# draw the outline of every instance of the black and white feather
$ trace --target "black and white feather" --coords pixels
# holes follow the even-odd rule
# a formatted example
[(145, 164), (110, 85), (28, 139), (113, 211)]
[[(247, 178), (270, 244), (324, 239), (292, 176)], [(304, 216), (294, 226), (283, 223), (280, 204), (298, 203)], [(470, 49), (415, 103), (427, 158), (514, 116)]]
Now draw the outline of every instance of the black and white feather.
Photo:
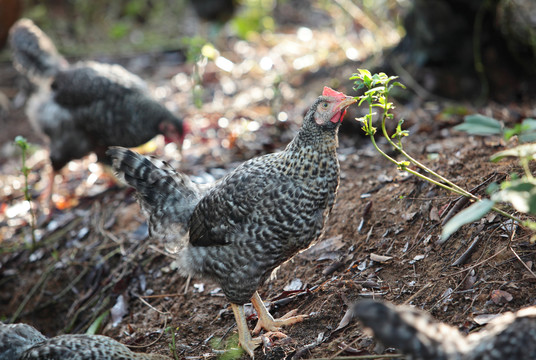
[(528, 360), (536, 359), (536, 307), (529, 307), (514, 313), (510, 312), (502, 314), (490, 322), (481, 330), (465, 336), (455, 328), (446, 324), (438, 322), (422, 311), (406, 306), (396, 306), (382, 302), (370, 300), (362, 300), (354, 305), (354, 313), (365, 325), (373, 330), (375, 337), (387, 346), (396, 348), (406, 355), (406, 359), (415, 360), (500, 360), (505, 359)]

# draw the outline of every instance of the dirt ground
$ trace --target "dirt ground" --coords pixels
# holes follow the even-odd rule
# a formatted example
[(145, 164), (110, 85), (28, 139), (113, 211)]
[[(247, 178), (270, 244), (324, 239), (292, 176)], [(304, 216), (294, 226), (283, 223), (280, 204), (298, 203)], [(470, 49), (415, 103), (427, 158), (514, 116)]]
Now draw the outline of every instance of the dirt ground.
[[(234, 316), (218, 285), (203, 279), (184, 279), (175, 271), (173, 255), (148, 236), (146, 223), (131, 191), (119, 186), (110, 186), (108, 177), (92, 156), (70, 163), (56, 180), (55, 211), (50, 222), (43, 223), (42, 207), (38, 198), (47, 182), (49, 168), (45, 141), (30, 128), (21, 106), (18, 77), (8, 61), (0, 63), (0, 89), (9, 102), (2, 110), (0, 142), (0, 320), (31, 324), (48, 336), (66, 333), (85, 333), (92, 324), (99, 332), (132, 346), (135, 351), (161, 353), (181, 359), (216, 358), (237, 344)], [(379, 347), (356, 320), (337, 330), (349, 305), (362, 298), (384, 299), (397, 304), (411, 304), (466, 332), (479, 328), (478, 315), (496, 314), (536, 304), (536, 278), (532, 271), (536, 249), (527, 230), (514, 226), (496, 213), (463, 227), (444, 243), (439, 242), (443, 219), (459, 198), (402, 172), (374, 151), (372, 144), (351, 126), (345, 125), (340, 134), (341, 179), (337, 200), (321, 241), (284, 264), (258, 291), (276, 317), (294, 309), (310, 318), (285, 330), (288, 337), (271, 343), (255, 352), (258, 359), (315, 358), (393, 352)], [(203, 66), (203, 107), (195, 108), (191, 84), (192, 65), (167, 60), (158, 54), (137, 56), (149, 64), (141, 73), (161, 100), (186, 119), (190, 129), (182, 156), (172, 147), (163, 147), (160, 139), (145, 147), (192, 176), (210, 180), (221, 176), (245, 159), (282, 148), (297, 131), (303, 114), (325, 85), (353, 94), (346, 80), (361, 63), (347, 59), (337, 37), (325, 30), (313, 28), (316, 44), (306, 45), (293, 27), (255, 44), (232, 40), (228, 47), (234, 51), (221, 52), (236, 65), (230, 74), (210, 62)], [(405, 149), (438, 173), (481, 196), (490, 182), (501, 181), (520, 171), (515, 161), (489, 162), (490, 155), (513, 145), (495, 137), (475, 137), (451, 130), (468, 113), (481, 112), (511, 124), (535, 115), (534, 104), (486, 104), (479, 108), (467, 104), (415, 98), (404, 104), (397, 104), (396, 119), (403, 118), (411, 134), (405, 141)], [(24, 135), (34, 145), (29, 161), (31, 187), (39, 224), (36, 230), (37, 248), (31, 251), (30, 214), (22, 194), (23, 178), (20, 173), (20, 155), (10, 143), (16, 135)], [(310, 52), (309, 46), (328, 46), (333, 56), (314, 60), (320, 65), (298, 69), (282, 67)], [(269, 71), (252, 64), (294, 45), (297, 51)], [(362, 110), (354, 108), (344, 121), (349, 124)], [(256, 317), (248, 305), (249, 325), (252, 330)], [(133, 61), (122, 64), (131, 69)]]

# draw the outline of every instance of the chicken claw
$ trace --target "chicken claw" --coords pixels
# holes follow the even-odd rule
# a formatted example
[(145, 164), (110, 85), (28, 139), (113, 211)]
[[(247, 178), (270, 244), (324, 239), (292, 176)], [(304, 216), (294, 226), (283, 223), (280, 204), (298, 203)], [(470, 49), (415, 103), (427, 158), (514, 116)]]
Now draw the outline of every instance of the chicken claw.
[(282, 317), (278, 319), (274, 319), (268, 311), (258, 293), (256, 291), (251, 300), (253, 305), (257, 312), (258, 316), (258, 321), (253, 331), (254, 334), (258, 334), (262, 329), (271, 332), (281, 338), (282, 338), (284, 334), (278, 331), (283, 326), (291, 325), (302, 321), (308, 317), (308, 315), (299, 315), (293, 316), (298, 312), (295, 309), (289, 312)]
[(231, 302), (231, 306), (237, 323), (239, 339), (240, 346), (247, 352), (252, 359), (254, 359), (254, 351), (258, 346), (262, 344), (262, 340), (260, 337), (252, 338), (250, 333), (248, 329), (243, 305), (238, 305)]

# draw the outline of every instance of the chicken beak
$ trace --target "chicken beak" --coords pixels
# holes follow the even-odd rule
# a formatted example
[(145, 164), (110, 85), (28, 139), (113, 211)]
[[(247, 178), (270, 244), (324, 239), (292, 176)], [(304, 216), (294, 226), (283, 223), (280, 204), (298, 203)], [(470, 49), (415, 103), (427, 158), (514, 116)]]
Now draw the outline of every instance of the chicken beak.
[(357, 102), (357, 99), (354, 98), (349, 96), (347, 96), (341, 100), (337, 105), (335, 108), (336, 113), (337, 112), (345, 110), (348, 107), (353, 104)]

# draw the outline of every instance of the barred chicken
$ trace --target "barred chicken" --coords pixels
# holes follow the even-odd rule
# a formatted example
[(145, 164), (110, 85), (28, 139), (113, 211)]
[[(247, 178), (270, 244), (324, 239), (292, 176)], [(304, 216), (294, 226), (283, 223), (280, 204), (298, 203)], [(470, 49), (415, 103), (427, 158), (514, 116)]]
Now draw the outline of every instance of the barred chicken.
[(251, 300), (259, 319), (253, 333), (259, 333), (262, 329), (280, 336), (279, 327), (304, 320), (305, 315), (294, 316), (293, 312), (276, 321), (267, 310), (257, 291), (272, 270), (319, 238), (334, 202), (339, 182), (339, 166), (336, 150), (338, 143), (338, 130), (348, 106), (357, 100), (326, 87), (323, 92), (307, 112), (300, 131), (284, 151), (254, 158), (242, 164), (229, 174), (211, 185), (201, 186), (194, 183), (185, 175), (175, 171), (164, 162), (142, 156), (127, 149), (115, 147), (108, 151), (118, 176), (135, 189), (142, 208), (148, 215), (151, 236), (166, 241), (177, 242), (179, 261), (183, 275), (198, 275), (211, 278), (217, 282), (230, 302), (238, 325), (239, 341), (243, 349), (252, 357), (261, 340), (250, 335), (246, 321), (243, 305)]
[(36, 88), (26, 107), (27, 116), (35, 129), (45, 134), (49, 141), (50, 157), (53, 169), (52, 177), (71, 160), (80, 158), (92, 152), (96, 154), (100, 162), (111, 163), (105, 155), (106, 148), (113, 145), (129, 147), (135, 147), (143, 144), (159, 134), (163, 134), (168, 141), (172, 141), (181, 146), (184, 136), (183, 121), (174, 115), (152, 97), (144, 81), (120, 66), (88, 61), (82, 61), (71, 65), (58, 52), (51, 40), (30, 19), (20, 19), (10, 30), (10, 44), (12, 49), (14, 66), (21, 74), (25, 75)]
[(456, 328), (436, 321), (424, 312), (406, 306), (394, 306), (389, 304), (371, 300), (364, 300), (357, 303), (353, 309), (354, 313), (365, 325), (373, 330), (374, 334), (384, 345), (397, 348), (407, 355), (406, 359), (415, 360), (500, 360), (505, 359), (528, 360), (536, 359), (536, 307), (528, 307), (515, 313), (507, 312), (494, 319), (482, 330), (466, 336), (460, 333)]
[(7, 360), (38, 360), (51, 359), (74, 360), (117, 360), (121, 359), (142, 360), (165, 360), (170, 358), (157, 354), (153, 354), (137, 353), (133, 352), (124, 345), (106, 336), (78, 334), (70, 335), (62, 335), (51, 338), (47, 338), (37, 330), (31, 326), (26, 324), (4, 324), (0, 323), (0, 359)]

